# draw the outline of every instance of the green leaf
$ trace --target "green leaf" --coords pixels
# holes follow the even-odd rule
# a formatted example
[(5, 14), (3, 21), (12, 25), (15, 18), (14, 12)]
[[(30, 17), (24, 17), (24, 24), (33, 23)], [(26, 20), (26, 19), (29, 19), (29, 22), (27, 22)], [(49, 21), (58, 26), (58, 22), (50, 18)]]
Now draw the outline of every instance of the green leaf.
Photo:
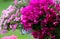
[(45, 36), (44, 39), (52, 39), (48, 36)]
[(56, 38), (56, 39), (60, 39), (60, 23), (56, 28), (54, 34), (55, 32)]

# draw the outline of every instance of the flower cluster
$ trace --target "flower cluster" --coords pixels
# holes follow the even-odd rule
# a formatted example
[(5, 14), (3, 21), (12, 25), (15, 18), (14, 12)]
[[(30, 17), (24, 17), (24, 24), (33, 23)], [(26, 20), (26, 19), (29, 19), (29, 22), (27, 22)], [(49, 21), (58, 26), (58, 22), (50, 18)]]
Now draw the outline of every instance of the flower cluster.
[[(27, 6), (28, 0), (14, 0), (14, 4), (9, 6), (7, 9), (2, 11), (2, 16), (0, 18), (0, 34), (3, 34), (10, 30), (11, 30), (15, 31), (18, 27), (20, 30), (21, 25), (20, 24), (20, 11), (19, 10), (20, 8), (25, 6), (26, 4)], [(21, 29), (22, 31), (22, 28)]]
[(11, 36), (6, 36), (1, 39), (18, 39), (17, 36), (13, 35)]
[[(21, 25), (20, 24), (20, 11), (19, 11), (21, 7), (25, 7), (23, 6), (27, 5), (28, 0), (14, 0), (14, 4), (9, 6), (7, 9), (2, 11), (2, 16), (0, 18), (0, 34), (3, 34), (10, 30), (11, 30), (15, 31), (18, 27), (20, 30)], [(22, 27), (21, 30), (22, 32)]]
[[(0, 32), (2, 34), (7, 32), (7, 30), (9, 30), (12, 29), (14, 31), (17, 27), (20, 22), (20, 13), (19, 13), (19, 9), (16, 8), (16, 7), (11, 5), (7, 9), (2, 11), (2, 15), (0, 19), (0, 26), (2, 26), (0, 27), (2, 30), (0, 30), (1, 32)], [(1, 27), (2, 27), (2, 28)]]
[(2, 23), (3, 23), (4, 19), (8, 17), (8, 16), (14, 12), (16, 7), (11, 5), (6, 9), (8, 10), (3, 10), (2, 13), (3, 14), (0, 18), (0, 27)]
[(56, 27), (59, 27), (60, 19), (60, 13), (59, 15), (60, 11), (60, 4), (58, 4), (53, 0), (30, 0), (29, 5), (25, 7), (20, 9), (21, 11), (21, 24), (23, 24), (24, 28), (26, 31), (31, 30), (32, 30), (32, 36), (33, 34), (34, 38), (43, 39), (46, 37), (49, 37), (47, 38), (46, 39), (50, 38), (53, 39), (57, 39), (54, 37), (56, 37), (54, 32), (56, 29)]
[[(59, 30), (57, 28), (59, 28), (60, 25), (60, 4), (59, 3), (60, 3), (60, 0), (58, 0), (58, 1), (57, 0), (30, 0), (30, 2), (28, 3), (28, 0), (24, 1), (22, 0), (22, 1), (19, 1), (19, 0), (14, 0), (14, 5), (13, 6), (11, 5), (5, 10), (2, 11), (2, 16), (0, 17), (0, 30), (1, 32), (0, 32), (2, 34), (6, 33), (8, 30), (12, 29), (14, 31), (16, 28), (20, 28), (19, 26), (20, 25), (20, 22), (23, 26), (21, 28), (23, 27), (24, 28), (22, 32), (25, 31), (26, 34), (26, 31), (28, 31), (27, 33), (30, 33), (30, 31), (33, 31), (31, 32), (34, 38), (36, 38), (36, 39), (49, 39), (50, 38), (50, 39), (57, 39), (56, 30)], [(28, 5), (26, 4), (27, 1)], [(25, 3), (27, 6), (25, 6)], [(22, 6), (22, 5), (24, 5)], [(20, 9), (20, 8), (22, 8)], [(20, 15), (20, 14), (22, 14)], [(25, 30), (27, 30), (25, 31)], [(57, 2), (56, 1), (57, 1)], [(2, 28), (1, 28), (2, 27)], [(2, 30), (1, 29), (2, 29)]]

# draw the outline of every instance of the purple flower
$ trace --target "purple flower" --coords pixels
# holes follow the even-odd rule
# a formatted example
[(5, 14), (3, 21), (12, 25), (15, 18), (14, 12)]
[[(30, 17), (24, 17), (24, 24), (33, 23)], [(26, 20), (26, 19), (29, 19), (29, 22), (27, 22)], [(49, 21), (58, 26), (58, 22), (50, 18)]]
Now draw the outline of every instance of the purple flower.
[(4, 34), (7, 33), (8, 30), (2, 30), (0, 33), (0, 34)]
[(4, 29), (7, 29), (7, 25), (4, 25)]

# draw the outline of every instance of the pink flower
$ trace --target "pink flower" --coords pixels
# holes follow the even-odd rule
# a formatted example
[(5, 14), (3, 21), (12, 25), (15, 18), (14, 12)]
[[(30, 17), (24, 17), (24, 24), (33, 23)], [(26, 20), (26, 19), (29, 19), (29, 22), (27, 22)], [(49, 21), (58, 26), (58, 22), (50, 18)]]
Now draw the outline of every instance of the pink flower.
[(15, 6), (10, 5), (7, 9), (2, 11), (2, 17), (6, 18), (6, 17), (10, 16), (10, 14), (14, 12), (16, 8)]
[(3, 24), (5, 25), (6, 24), (8, 20), (7, 19), (3, 21), (5, 22)]
[(19, 14), (19, 9), (17, 9), (15, 16), (18, 16)]
[(6, 14), (7, 12), (7, 10), (3, 10), (2, 13), (2, 14)]
[(16, 29), (17, 25), (18, 24), (14, 24), (14, 29)]
[(6, 18), (7, 16), (8, 18), (8, 11), (7, 10), (3, 10), (2, 13), (2, 17)]
[(3, 16), (1, 19), (0, 17), (0, 26), (2, 26), (4, 20)]
[(16, 14), (12, 14), (11, 17), (7, 20), (7, 24), (8, 23), (14, 19), (15, 15)]
[(18, 24), (14, 24), (13, 27), (13, 31), (17, 28)]
[(12, 9), (12, 10), (16, 9), (16, 7), (11, 5), (7, 8), (8, 11)]
[(6, 36), (1, 39), (18, 39), (17, 36), (13, 35), (11, 36)]
[(56, 4), (56, 0), (52, 0), (54, 1), (52, 2)]
[(18, 4), (18, 0), (14, 0), (14, 4), (17, 5)]
[(9, 19), (10, 20), (11, 20), (15, 17), (15, 13), (14, 15), (13, 13)]
[(11, 5), (7, 8), (8, 13), (13, 13), (15, 11), (16, 7)]
[(2, 28), (0, 25), (0, 32)]
[(10, 25), (11, 30), (13, 27), (13, 25)]
[(59, 1), (60, 3), (60, 0), (58, 0)]
[(10, 27), (13, 31), (17, 28), (18, 24), (13, 24), (15, 25), (10, 25)]
[(20, 19), (20, 17), (15, 17), (14, 21), (19, 21)]
[[(32, 29), (32, 30), (35, 30), (36, 32), (33, 31), (32, 34), (34, 36), (34, 38), (38, 38), (38, 39), (44, 39), (45, 35), (51, 35), (51, 31), (54, 31), (55, 27), (52, 26), (58, 26), (59, 23), (58, 22), (59, 19), (60, 19), (60, 16), (56, 16), (57, 12), (59, 13), (60, 10), (60, 5), (58, 4), (59, 5), (55, 4), (56, 1), (55, 0), (30, 0), (29, 5), (26, 6), (27, 7), (21, 8), (21, 22), (22, 23), (25, 30), (29, 30)], [(58, 11), (56, 12), (55, 9)], [(53, 7), (55, 7), (55, 9)], [(57, 21), (56, 23), (55, 21)], [(38, 31), (40, 32), (38, 33)], [(43, 28), (43, 31), (42, 28)], [(58, 20), (57, 19), (58, 18)], [(39, 35), (39, 34), (41, 34)], [(39, 36), (39, 38), (38, 37)], [(50, 6), (51, 6), (51, 7)], [(56, 6), (56, 7), (55, 6)], [(39, 30), (40, 30), (40, 31)], [(52, 34), (53, 35), (53, 34)]]

